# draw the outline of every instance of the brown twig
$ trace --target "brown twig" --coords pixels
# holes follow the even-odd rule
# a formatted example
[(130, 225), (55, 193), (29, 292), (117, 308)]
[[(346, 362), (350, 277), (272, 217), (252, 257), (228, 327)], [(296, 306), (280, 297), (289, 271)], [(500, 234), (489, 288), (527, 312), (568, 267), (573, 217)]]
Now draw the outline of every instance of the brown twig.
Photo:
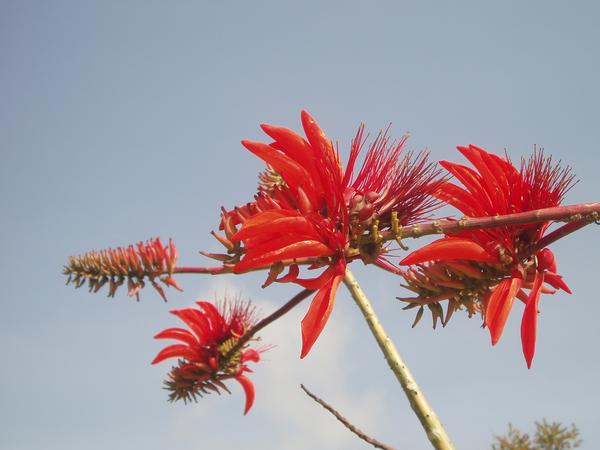
[(238, 351), (260, 330), (284, 315), (301, 302), (316, 291), (308, 289), (303, 289), (280, 308), (260, 321), (248, 330), (227, 353), (224, 358), (227, 360)]
[(301, 383), (300, 387), (308, 396), (332, 414), (347, 428), (361, 439), (373, 446), (373, 447), (385, 450), (394, 450), (394, 448), (383, 443), (367, 435), (350, 422), (329, 404), (311, 392)]
[(396, 238), (416, 238), (433, 234), (449, 234), (466, 230), (490, 228), (505, 226), (551, 221), (585, 222), (586, 224), (599, 219), (600, 211), (600, 202), (570, 205), (535, 210), (519, 213), (504, 215), (471, 218), (467, 217), (457, 220), (436, 220), (429, 223), (415, 225), (403, 228), (399, 232), (400, 236), (396, 236), (392, 231), (384, 231), (380, 233), (385, 240), (392, 240)]

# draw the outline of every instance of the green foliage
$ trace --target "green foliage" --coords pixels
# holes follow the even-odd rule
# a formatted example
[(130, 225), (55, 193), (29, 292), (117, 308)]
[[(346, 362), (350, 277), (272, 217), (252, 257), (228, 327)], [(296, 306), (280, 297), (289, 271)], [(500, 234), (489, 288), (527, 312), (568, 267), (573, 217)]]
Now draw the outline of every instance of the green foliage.
[(523, 433), (509, 424), (508, 434), (501, 436), (494, 436), (496, 442), (492, 444), (492, 450), (569, 450), (581, 447), (582, 441), (579, 437), (579, 431), (573, 423), (569, 429), (559, 422), (548, 423), (544, 418), (541, 422), (535, 422), (536, 431), (532, 441), (528, 433)]

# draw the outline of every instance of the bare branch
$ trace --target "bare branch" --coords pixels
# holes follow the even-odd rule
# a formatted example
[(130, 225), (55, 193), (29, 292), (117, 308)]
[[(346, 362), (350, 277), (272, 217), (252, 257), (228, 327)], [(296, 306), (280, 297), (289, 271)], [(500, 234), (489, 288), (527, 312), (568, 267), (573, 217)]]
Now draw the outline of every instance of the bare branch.
[(373, 447), (385, 450), (394, 450), (394, 448), (383, 443), (367, 435), (351, 423), (349, 421), (330, 405), (312, 393), (301, 383), (300, 387), (309, 397), (335, 416), (338, 421), (339, 421), (347, 428), (361, 439), (373, 446)]

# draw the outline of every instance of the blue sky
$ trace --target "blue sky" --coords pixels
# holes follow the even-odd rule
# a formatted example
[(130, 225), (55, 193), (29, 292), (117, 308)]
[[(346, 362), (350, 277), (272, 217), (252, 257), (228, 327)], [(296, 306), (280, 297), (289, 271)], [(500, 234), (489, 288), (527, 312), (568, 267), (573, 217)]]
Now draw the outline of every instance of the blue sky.
[[(0, 374), (0, 448), (19, 450), (212, 448), (301, 449), (368, 449), (300, 391), (302, 382), (374, 436), (400, 448), (430, 448), (350, 297), (341, 290), (328, 326), (309, 357), (299, 361), (301, 307), (263, 332), (263, 340), (277, 345), (256, 368), (257, 401), (249, 416), (242, 417), (243, 395), (235, 385), (231, 396), (206, 398), (194, 405), (170, 405), (160, 385), (169, 365), (148, 365), (162, 345), (151, 338), (159, 330), (177, 324), (167, 310), (190, 305), (194, 300), (241, 292), (268, 313), (297, 291), (288, 285), (261, 290), (262, 275), (180, 278), (185, 293), (171, 292), (167, 306), (149, 289), (137, 304), (120, 291), (114, 300), (65, 287), (61, 269), (69, 255), (159, 237), (176, 239), (184, 266), (207, 264), (197, 251), (219, 249), (208, 233), (218, 225), (219, 207), (244, 203), (253, 192), (262, 164), (239, 145), (241, 139), (264, 139), (258, 126), (262, 121), (300, 129), (299, 110), (308, 109), (345, 153), (360, 121), (373, 133), (390, 123), (396, 137), (410, 131), (409, 148), (430, 150), (434, 158), (462, 161), (454, 146), (474, 143), (517, 160), (539, 146), (571, 166), (581, 180), (567, 195), (566, 204), (600, 200), (598, 113), (600, 90), (598, 7), (595, 2), (300, 2), (0, 1), (0, 244), (2, 370)], [(446, 329), (431, 330), (426, 321), (412, 330), (413, 313), (403, 311), (394, 297), (403, 294), (398, 279), (364, 266), (353, 269), (458, 448), (477, 450), (488, 447), (493, 434), (505, 432), (509, 421), (524, 429), (541, 418), (578, 424), (588, 449), (600, 441), (597, 419), (598, 383), (598, 227), (591, 226), (553, 246), (561, 272), (575, 293), (543, 298), (537, 351), (532, 370), (527, 370), (519, 346), (520, 305), (516, 305), (501, 342), (493, 349), (478, 320), (455, 317)]]

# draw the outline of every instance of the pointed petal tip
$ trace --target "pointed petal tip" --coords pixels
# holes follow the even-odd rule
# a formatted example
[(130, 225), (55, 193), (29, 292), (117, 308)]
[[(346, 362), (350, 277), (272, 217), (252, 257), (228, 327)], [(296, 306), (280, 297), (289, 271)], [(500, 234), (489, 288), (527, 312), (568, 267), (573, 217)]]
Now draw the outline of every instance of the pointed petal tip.
[(532, 359), (528, 359), (526, 362), (528, 370), (530, 370), (532, 365)]
[(243, 415), (247, 415), (252, 406), (254, 402), (255, 396), (255, 390), (254, 385), (250, 379), (243, 375), (239, 375), (235, 378), (240, 384), (245, 394), (246, 398)]
[(262, 123), (261, 122), (260, 127), (267, 135), (269, 135), (269, 131), (273, 129), (274, 127), (275, 126), (266, 123)]

